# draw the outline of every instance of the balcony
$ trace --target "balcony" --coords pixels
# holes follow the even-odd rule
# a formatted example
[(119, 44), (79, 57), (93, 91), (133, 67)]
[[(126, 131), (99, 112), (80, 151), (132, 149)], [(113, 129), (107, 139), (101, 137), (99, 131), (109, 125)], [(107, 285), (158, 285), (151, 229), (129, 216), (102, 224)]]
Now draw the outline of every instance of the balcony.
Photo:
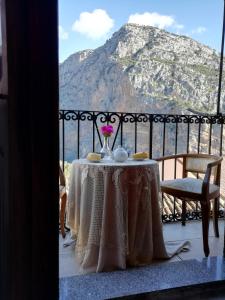
[[(225, 185), (224, 181), (225, 169), (223, 162), (221, 173), (220, 223), (220, 238), (215, 238), (210, 224), (209, 242), (211, 252), (209, 258), (204, 258), (202, 245), (201, 213), (200, 206), (192, 202), (188, 203), (186, 216), (187, 226), (181, 226), (181, 201), (163, 194), (161, 199), (162, 219), (164, 226), (164, 240), (169, 241), (191, 240), (191, 250), (176, 255), (168, 261), (155, 262), (150, 266), (106, 273), (96, 273), (88, 275), (80, 275), (78, 266), (74, 259), (74, 246), (63, 247), (64, 241), (60, 238), (59, 255), (60, 259), (61, 299), (66, 300), (71, 294), (79, 299), (103, 299), (158, 290), (215, 281), (224, 280), (224, 262), (222, 257), (224, 241), (223, 233), (224, 229), (223, 215), (225, 196)], [(112, 124), (115, 129), (115, 133), (111, 140), (111, 148), (113, 149), (119, 144), (126, 148), (130, 153), (140, 151), (148, 151), (150, 158), (156, 158), (167, 155), (192, 152), (223, 155), (225, 150), (224, 139), (224, 129), (225, 116), (217, 115), (197, 115), (190, 113), (190, 115), (162, 115), (139, 113), (86, 111), (66, 110), (60, 110), (59, 114), (60, 126), (60, 156), (65, 173), (68, 178), (72, 160), (86, 157), (87, 153), (99, 151), (102, 145), (102, 140), (99, 129), (104, 124)], [(174, 160), (160, 165), (160, 174), (163, 179), (180, 177), (180, 167), (179, 162)], [(155, 284), (154, 276), (164, 276), (165, 271), (168, 277), (165, 277), (162, 284)], [(179, 270), (184, 270), (182, 279), (178, 274)], [(135, 283), (130, 286), (130, 280)], [(197, 177), (198, 174), (191, 174)]]

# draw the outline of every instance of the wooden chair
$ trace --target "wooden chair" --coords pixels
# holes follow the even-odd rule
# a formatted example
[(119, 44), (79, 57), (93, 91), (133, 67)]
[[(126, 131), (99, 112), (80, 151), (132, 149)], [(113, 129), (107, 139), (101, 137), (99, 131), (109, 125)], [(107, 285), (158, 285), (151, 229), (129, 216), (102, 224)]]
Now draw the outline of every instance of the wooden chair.
[[(219, 201), (220, 191), (220, 178), (222, 157), (213, 155), (201, 154), (181, 154), (164, 157), (155, 160), (162, 162), (173, 159), (181, 160), (183, 165), (182, 176), (184, 178), (171, 180), (165, 180), (161, 182), (161, 192), (178, 198), (182, 200), (182, 224), (185, 225), (186, 211), (186, 201), (200, 201), (202, 217), (203, 245), (205, 256), (208, 257), (209, 253), (208, 236), (210, 212), (210, 200), (213, 200), (213, 218), (214, 232), (216, 237), (219, 237), (218, 220)], [(198, 177), (200, 174), (204, 174), (204, 178), (202, 179), (188, 177), (188, 173), (196, 173)]]
[(59, 192), (60, 202), (59, 217), (61, 232), (63, 238), (64, 238), (66, 234), (65, 231), (65, 214), (67, 198), (66, 187), (66, 182), (64, 174), (60, 166), (59, 167)]

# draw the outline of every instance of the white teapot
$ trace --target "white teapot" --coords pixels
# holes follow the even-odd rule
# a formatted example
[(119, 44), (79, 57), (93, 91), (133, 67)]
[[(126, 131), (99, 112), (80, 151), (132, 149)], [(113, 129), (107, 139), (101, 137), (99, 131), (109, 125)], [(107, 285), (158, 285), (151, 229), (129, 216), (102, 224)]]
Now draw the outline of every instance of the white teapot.
[(127, 160), (128, 158), (128, 154), (126, 150), (119, 145), (116, 150), (113, 151), (113, 159), (117, 162), (123, 162)]

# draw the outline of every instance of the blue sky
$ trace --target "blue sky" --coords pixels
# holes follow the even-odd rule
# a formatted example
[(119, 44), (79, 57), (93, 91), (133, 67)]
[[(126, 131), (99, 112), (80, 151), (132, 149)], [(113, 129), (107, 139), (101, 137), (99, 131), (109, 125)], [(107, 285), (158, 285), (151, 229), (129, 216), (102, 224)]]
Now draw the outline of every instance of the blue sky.
[(172, 32), (189, 36), (219, 51), (220, 50), (223, 10), (223, 0), (82, 0), (78, 1), (74, 0), (59, 0), (59, 58), (60, 62), (64, 61), (69, 55), (77, 51), (85, 49), (94, 49), (104, 44), (107, 39), (124, 24), (128, 22), (156, 26)]

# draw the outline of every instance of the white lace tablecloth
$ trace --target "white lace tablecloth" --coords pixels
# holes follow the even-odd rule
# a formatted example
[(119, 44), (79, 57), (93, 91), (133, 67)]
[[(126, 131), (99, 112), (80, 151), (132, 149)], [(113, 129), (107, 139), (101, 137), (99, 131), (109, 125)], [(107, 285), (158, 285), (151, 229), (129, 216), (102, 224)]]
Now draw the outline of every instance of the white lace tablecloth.
[(75, 160), (72, 165), (69, 188), (68, 199), (67, 224), (70, 228), (72, 233), (77, 238), (75, 250), (76, 256), (82, 269), (86, 272), (94, 272), (109, 271), (120, 268), (124, 269), (128, 266), (134, 266), (148, 264), (154, 259), (161, 258), (168, 258), (184, 245), (169, 245), (170, 253), (167, 253), (163, 238), (160, 208), (159, 203), (159, 170), (157, 162), (152, 160), (138, 161), (129, 160), (124, 163), (107, 162), (91, 163), (84, 159), (82, 160)]

